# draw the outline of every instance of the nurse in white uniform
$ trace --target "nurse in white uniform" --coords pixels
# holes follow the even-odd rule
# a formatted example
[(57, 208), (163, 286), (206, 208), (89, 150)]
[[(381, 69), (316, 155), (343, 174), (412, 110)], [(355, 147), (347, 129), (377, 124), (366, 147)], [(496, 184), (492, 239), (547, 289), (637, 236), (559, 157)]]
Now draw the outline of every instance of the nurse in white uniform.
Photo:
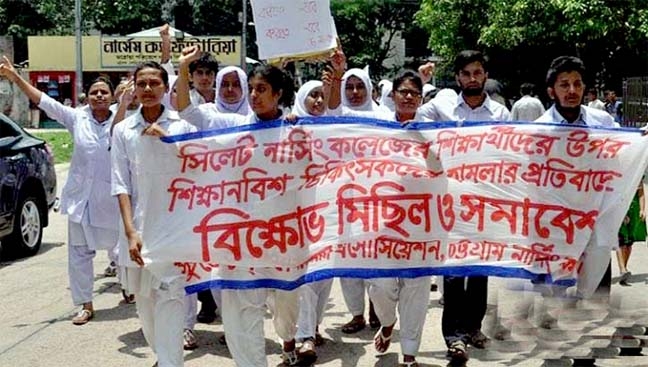
[(108, 79), (100, 77), (91, 82), (87, 92), (89, 108), (77, 109), (66, 106), (44, 94), (19, 75), (5, 56), (0, 64), (0, 74), (16, 84), (27, 96), (35, 104), (52, 118), (62, 124), (72, 135), (74, 142), (74, 149), (67, 181), (62, 191), (61, 204), (61, 213), (68, 215), (68, 264), (70, 287), (74, 304), (83, 307), (72, 320), (75, 325), (83, 325), (93, 318), (94, 314), (92, 299), (94, 277), (93, 260), (97, 250), (108, 250), (110, 255), (117, 242), (119, 213), (117, 201), (110, 196), (110, 172), (109, 131), (113, 116), (109, 108), (113, 95), (113, 87)]

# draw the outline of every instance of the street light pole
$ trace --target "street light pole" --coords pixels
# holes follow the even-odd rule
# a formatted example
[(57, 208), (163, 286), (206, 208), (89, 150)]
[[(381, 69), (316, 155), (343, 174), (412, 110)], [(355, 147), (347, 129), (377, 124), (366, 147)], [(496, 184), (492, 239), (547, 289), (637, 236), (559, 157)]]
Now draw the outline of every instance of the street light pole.
[(81, 10), (81, 0), (75, 0), (75, 25), (76, 47), (76, 96), (83, 91), (83, 78), (82, 74), (83, 70), (82, 49), (82, 44), (81, 21), (82, 17)]
[(247, 0), (242, 0), (242, 15), (241, 19), (242, 29), (242, 33), (240, 49), (241, 49), (240, 55), (241, 55), (240, 63), (243, 70), (247, 72), (246, 61), (247, 58), (246, 53), (246, 49), (247, 27)]

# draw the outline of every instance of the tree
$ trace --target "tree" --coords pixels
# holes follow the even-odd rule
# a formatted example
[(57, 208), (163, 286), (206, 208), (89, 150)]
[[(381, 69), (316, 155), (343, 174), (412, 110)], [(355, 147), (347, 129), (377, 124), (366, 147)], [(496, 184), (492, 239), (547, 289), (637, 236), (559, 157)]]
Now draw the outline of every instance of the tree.
[(337, 31), (346, 55), (351, 66), (362, 67), (369, 65), (371, 74), (379, 76), (386, 74), (387, 69), (382, 63), (394, 53), (390, 43), (398, 33), (406, 30), (413, 25), (415, 15), (420, 1), (378, 0), (331, 0), (331, 11), (335, 21)]
[(83, 0), (83, 17), (85, 21), (85, 31), (93, 29), (105, 34), (124, 35), (164, 24), (162, 9), (166, 6), (167, 1), (161, 0)]
[(603, 0), (550, 0), (544, 1), (525, 0), (424, 0), (416, 18), (422, 27), (430, 32), (430, 49), (450, 61), (461, 49), (481, 49), (491, 56), (491, 76), (495, 75), (516, 88), (522, 82), (531, 81), (544, 86), (544, 76), (551, 60), (560, 55), (573, 55), (581, 57), (590, 72), (589, 78), (590, 84), (620, 89), (622, 77), (646, 73), (647, 58), (644, 51), (648, 45), (648, 11), (643, 0), (628, 0), (612, 2)]

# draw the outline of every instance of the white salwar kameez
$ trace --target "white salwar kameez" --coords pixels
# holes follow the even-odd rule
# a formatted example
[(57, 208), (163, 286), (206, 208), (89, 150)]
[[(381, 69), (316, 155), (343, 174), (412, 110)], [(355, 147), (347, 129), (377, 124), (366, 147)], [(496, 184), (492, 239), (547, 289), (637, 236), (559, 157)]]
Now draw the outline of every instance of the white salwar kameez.
[(380, 322), (383, 327), (394, 325), (397, 319), (396, 312), (397, 307), (400, 318), (400, 338), (401, 350), (403, 355), (417, 356), (419, 350), (429, 302), (429, 293), (431, 280), (429, 276), (414, 278), (380, 278), (368, 280), (370, 297), (373, 302), (375, 312)]
[[(262, 367), (267, 365), (264, 337), (263, 325), (266, 306), (270, 309), (273, 315), (273, 322), (277, 335), (284, 341), (294, 340), (299, 312), (299, 294), (297, 290), (288, 291), (260, 288), (259, 289), (249, 289), (222, 290), (220, 303), (222, 304), (221, 315), (229, 351), (238, 367)], [(253, 113), (246, 116), (235, 114), (228, 114), (219, 112), (214, 104), (203, 104), (199, 106), (190, 105), (180, 112), (180, 117), (201, 130), (231, 127), (261, 122)], [(241, 271), (241, 278), (245, 277), (246, 271)], [(264, 269), (254, 269), (258, 274)]]
[[(185, 321), (185, 279), (178, 268), (171, 264), (153, 264), (146, 267), (139, 267), (126, 256), (120, 256), (120, 264), (125, 270), (121, 280), (128, 291), (136, 296), (136, 305), (145, 338), (155, 353), (160, 367), (167, 366), (177, 367), (183, 365), (183, 328)], [(156, 149), (175, 149), (174, 145), (167, 145), (155, 137), (141, 136), (146, 124), (140, 112), (115, 126), (111, 151), (113, 168), (112, 175), (112, 195), (116, 196), (124, 194), (130, 195), (134, 227), (141, 234), (145, 203), (138, 202), (137, 183), (140, 176), (146, 173), (145, 162), (156, 163), (150, 159), (155, 156)], [(195, 131), (193, 127), (178, 118), (177, 113), (166, 109), (156, 122), (170, 135), (180, 134)], [(129, 254), (129, 245), (122, 227), (119, 241), (120, 253)]]
[(117, 202), (110, 194), (110, 156), (109, 149), (110, 143), (109, 130), (112, 123), (112, 116), (104, 122), (97, 122), (89, 108), (77, 109), (65, 106), (43, 93), (38, 106), (51, 117), (65, 126), (74, 139), (74, 149), (67, 181), (62, 191), (60, 213), (68, 215), (68, 266), (70, 287), (73, 301), (75, 305), (92, 302), (92, 297), (94, 277), (93, 260), (97, 250), (106, 250), (112, 252), (117, 243), (119, 221), (118, 216), (119, 211)]

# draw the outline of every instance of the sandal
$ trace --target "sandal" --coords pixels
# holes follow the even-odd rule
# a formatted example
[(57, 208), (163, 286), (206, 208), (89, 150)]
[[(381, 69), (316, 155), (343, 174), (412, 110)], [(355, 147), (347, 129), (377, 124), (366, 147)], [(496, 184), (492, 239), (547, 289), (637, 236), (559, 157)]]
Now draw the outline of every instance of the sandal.
[(470, 334), (470, 336), (469, 343), (475, 347), (476, 348), (480, 349), (484, 349), (490, 340), (487, 336), (482, 333), (480, 329)]
[(135, 302), (135, 295), (133, 294), (127, 294), (126, 291), (122, 289), (122, 293), (123, 301), (125, 304), (134, 304)]
[(93, 310), (87, 309), (86, 310), (85, 308), (80, 310), (72, 320), (73, 325), (83, 325), (93, 318), (94, 314)]
[(456, 341), (451, 342), (450, 346), (448, 347), (447, 356), (450, 357), (453, 364), (466, 362), (469, 358), (466, 349), (466, 345), (463, 341), (459, 340), (454, 340)]
[(298, 360), (296, 350), (291, 350), (293, 351), (282, 351), (282, 356), (283, 364), (286, 366), (295, 366)]
[(353, 319), (344, 325), (342, 327), (341, 331), (346, 334), (351, 334), (356, 333), (362, 330), (366, 327), (366, 323), (364, 319), (365, 318), (356, 318), (354, 317)]
[(374, 338), (374, 346), (376, 350), (379, 354), (383, 354), (387, 351), (389, 347), (391, 342), (391, 338), (393, 335), (393, 328), (392, 330), (392, 334), (388, 335), (390, 336), (385, 337), (382, 332), (383, 331), (383, 327), (381, 327), (375, 335)]
[(408, 367), (419, 367), (419, 365), (417, 361), (411, 361), (405, 362), (405, 361), (399, 366)]
[(301, 366), (312, 366), (317, 359), (317, 354), (315, 350), (314, 340), (311, 338), (305, 340), (300, 348), (297, 353), (298, 360), (296, 365)]
[(198, 348), (197, 338), (196, 337), (192, 329), (185, 329), (183, 335), (183, 349), (186, 350), (193, 350), (197, 348)]

